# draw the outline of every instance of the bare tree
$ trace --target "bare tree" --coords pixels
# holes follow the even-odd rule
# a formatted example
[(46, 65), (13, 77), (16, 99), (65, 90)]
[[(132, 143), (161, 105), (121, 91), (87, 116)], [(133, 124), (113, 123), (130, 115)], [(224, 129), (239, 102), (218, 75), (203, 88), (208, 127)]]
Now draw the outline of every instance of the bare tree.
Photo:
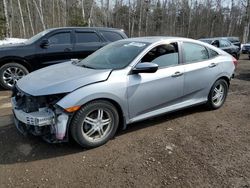
[(6, 36), (9, 37), (10, 37), (10, 24), (9, 20), (8, 11), (7, 1), (5, 0), (3, 0), (4, 12), (6, 23)]
[(159, 35), (168, 35), (185, 36), (195, 38), (221, 36), (239, 36), (244, 43), (249, 40), (250, 15), (249, 0), (227, 0), (231, 4), (226, 4), (226, 0), (210, 0), (203, 1), (199, 0), (107, 0), (14, 0), (2, 0), (3, 9), (4, 23), (1, 28), (1, 33), (5, 32), (5, 36), (26, 37), (33, 35), (38, 31), (44, 30), (48, 27), (73, 26), (83, 26), (86, 21), (88, 26), (101, 26), (122, 28), (130, 36)]
[(232, 11), (234, 8), (234, 0), (231, 0), (231, 8), (229, 20), (231, 20), (229, 22), (228, 33), (227, 31), (227, 36), (231, 36), (232, 32), (233, 22), (233, 11)]
[(82, 13), (82, 17), (85, 21), (85, 17), (84, 4), (84, 0), (81, 0), (81, 7)]
[(20, 14), (21, 20), (23, 31), (23, 37), (26, 37), (26, 32), (24, 20), (23, 16), (22, 9), (20, 2), (20, 0), (17, 0)]
[(243, 43), (249, 42), (248, 41), (249, 35), (250, 19), (250, 0), (246, 0), (243, 5), (244, 5), (245, 9), (245, 16), (244, 25), (243, 40), (242, 39)]
[(143, 6), (143, 0), (139, 0), (139, 15), (138, 30), (138, 36), (141, 36), (141, 32), (142, 22), (142, 12), (143, 8), (142, 10)]
[(31, 18), (31, 14), (29, 6), (29, 2), (30, 1), (26, 0), (26, 4), (28, 13), (27, 12), (28, 15), (31, 28), (32, 34), (33, 36), (35, 34), (34, 29), (33, 23)]
[(43, 13), (42, 8), (42, 4), (41, 0), (39, 0), (39, 8), (36, 1), (37, 0), (33, 0), (33, 1), (38, 13), (42, 24), (43, 30), (47, 29), (46, 28), (44, 21)]
[(61, 20), (60, 17), (61, 19), (60, 12), (60, 1), (59, 3), (60, 0), (55, 1), (57, 2), (57, 14), (58, 22), (58, 26), (62, 25), (61, 24)]
[(88, 19), (88, 25), (90, 28), (92, 18), (93, 10), (93, 9), (95, 2), (96, 1), (92, 0), (90, 8), (90, 11)]

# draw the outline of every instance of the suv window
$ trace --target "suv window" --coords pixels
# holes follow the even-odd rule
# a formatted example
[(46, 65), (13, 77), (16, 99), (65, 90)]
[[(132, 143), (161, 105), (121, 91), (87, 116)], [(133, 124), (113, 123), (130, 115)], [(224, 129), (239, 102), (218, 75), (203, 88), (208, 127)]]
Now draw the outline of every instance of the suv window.
[(225, 40), (220, 40), (220, 47), (227, 47), (231, 45), (229, 41)]
[(63, 32), (61, 33), (57, 33), (48, 38), (49, 42), (51, 45), (64, 44), (69, 44), (71, 43), (70, 32)]
[(207, 50), (204, 46), (197, 44), (184, 42), (182, 46), (183, 47), (184, 57), (184, 62), (187, 63), (192, 63), (202, 61), (209, 59), (208, 51)]
[(160, 45), (154, 48), (147, 53), (141, 60), (142, 64), (144, 62), (151, 62), (156, 64), (160, 67), (165, 67), (169, 66), (178, 65), (179, 60), (178, 51), (178, 44), (176, 43), (170, 43), (172, 44), (168, 44)]
[(105, 39), (111, 42), (123, 39), (123, 37), (119, 34), (115, 32), (105, 31), (100, 31), (100, 32), (104, 37)]
[(100, 38), (99, 37), (96, 33), (92, 32), (76, 32), (76, 43), (83, 43), (96, 42), (100, 42)]

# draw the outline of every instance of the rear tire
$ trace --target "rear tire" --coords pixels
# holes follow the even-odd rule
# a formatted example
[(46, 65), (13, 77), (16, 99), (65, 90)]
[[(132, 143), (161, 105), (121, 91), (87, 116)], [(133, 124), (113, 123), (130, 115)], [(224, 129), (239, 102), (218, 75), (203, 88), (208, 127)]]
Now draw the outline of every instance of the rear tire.
[(28, 72), (27, 68), (20, 64), (18, 63), (12, 62), (10, 63), (4, 64), (4, 65), (0, 67), (0, 85), (5, 89), (12, 89), (18, 80), (20, 79), (29, 73), (29, 70)]
[(212, 87), (208, 96), (207, 106), (211, 109), (214, 110), (220, 108), (224, 103), (226, 99), (228, 91), (228, 84), (225, 79), (220, 79), (216, 81)]
[(119, 116), (117, 110), (113, 104), (107, 101), (102, 100), (98, 100), (86, 104), (76, 113), (72, 121), (70, 128), (71, 134), (75, 141), (85, 148), (92, 148), (100, 146), (104, 144), (112, 138), (115, 134), (119, 124)]

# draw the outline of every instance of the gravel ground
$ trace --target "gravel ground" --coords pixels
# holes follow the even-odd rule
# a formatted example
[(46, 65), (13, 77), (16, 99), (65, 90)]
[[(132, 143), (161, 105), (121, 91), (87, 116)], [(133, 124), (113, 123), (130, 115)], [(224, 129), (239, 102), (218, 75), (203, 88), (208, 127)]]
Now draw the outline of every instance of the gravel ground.
[(17, 132), (12, 122), (9, 98), (10, 92), (0, 90), (0, 187), (118, 187), (224, 187), (239, 187), (246, 188), (250, 187), (250, 69), (250, 62), (244, 55), (240, 61), (236, 77), (231, 83), (230, 92), (226, 102), (221, 109), (214, 111), (208, 111), (202, 106), (194, 107), (131, 125), (125, 131), (119, 132), (117, 136), (105, 145), (91, 150), (84, 150), (73, 142), (54, 145), (45, 143), (41, 139), (34, 137), (24, 137)]

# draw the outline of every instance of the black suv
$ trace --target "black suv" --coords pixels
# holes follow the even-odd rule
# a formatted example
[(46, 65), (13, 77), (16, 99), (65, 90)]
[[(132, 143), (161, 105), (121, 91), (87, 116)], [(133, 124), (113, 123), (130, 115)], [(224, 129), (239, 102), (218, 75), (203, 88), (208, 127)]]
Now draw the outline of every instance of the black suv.
[(0, 85), (7, 89), (11, 89), (14, 85), (18, 79), (22, 78), (22, 77), (30, 72), (46, 66), (58, 63), (67, 61), (75, 58), (82, 59), (107, 44), (111, 42), (126, 38), (127, 38), (126, 34), (120, 29), (109, 28), (93, 27), (66, 27), (62, 28), (55, 28), (46, 30), (36, 35), (29, 39), (25, 42), (20, 44), (4, 45), (0, 46)]
[(225, 51), (230, 54), (237, 59), (239, 59), (240, 55), (240, 48), (237, 46), (233, 44), (228, 40), (225, 38), (221, 38), (221, 37), (219, 38), (209, 38), (199, 39), (200, 41), (208, 43), (217, 47)]
[(238, 48), (241, 49), (241, 43), (238, 37), (222, 37), (222, 39), (226, 39), (230, 41), (230, 42), (236, 46), (240, 47)]

